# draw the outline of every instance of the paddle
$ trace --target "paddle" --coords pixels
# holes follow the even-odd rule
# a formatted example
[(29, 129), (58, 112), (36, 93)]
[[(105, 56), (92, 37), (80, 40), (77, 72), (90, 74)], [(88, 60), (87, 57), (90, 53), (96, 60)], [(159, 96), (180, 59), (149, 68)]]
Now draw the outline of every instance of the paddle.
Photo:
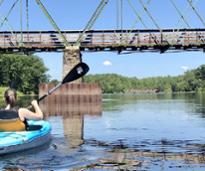
[(63, 82), (61, 82), (53, 88), (49, 90), (46, 94), (40, 97), (37, 101), (39, 102), (49, 95), (53, 93), (55, 91), (62, 85), (66, 83), (68, 83), (77, 79), (81, 77), (86, 74), (89, 70), (89, 68), (87, 64), (82, 62), (79, 63), (71, 69), (71, 71), (66, 75), (62, 81)]

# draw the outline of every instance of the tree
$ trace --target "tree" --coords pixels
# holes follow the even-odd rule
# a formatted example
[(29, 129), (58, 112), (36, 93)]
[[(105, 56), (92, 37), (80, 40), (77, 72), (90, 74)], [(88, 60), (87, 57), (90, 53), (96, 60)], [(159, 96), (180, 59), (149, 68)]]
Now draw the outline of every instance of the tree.
[(170, 93), (171, 92), (178, 92), (199, 91), (205, 91), (205, 65), (201, 65), (201, 66), (196, 69), (195, 69), (188, 71), (183, 75), (171, 77), (172, 76), (158, 77), (153, 77), (149, 78), (137, 79), (136, 77), (132, 78), (125, 77), (115, 74), (107, 74), (89, 75), (85, 77), (85, 81), (88, 82), (98, 82), (101, 86), (104, 94), (105, 93), (117, 93), (122, 92), (122, 93), (126, 92), (130, 90), (156, 90), (162, 92)]
[(48, 69), (45, 67), (43, 62), (39, 57), (35, 56), (29, 56), (17, 54), (0, 54), (0, 86), (8, 86), (20, 91), (26, 94), (31, 93), (31, 92), (38, 93), (38, 87), (39, 83), (44, 82), (48, 82), (49, 78), (49, 77), (46, 73)]
[(196, 69), (195, 72), (196, 78), (203, 80), (205, 80), (205, 65), (202, 65)]

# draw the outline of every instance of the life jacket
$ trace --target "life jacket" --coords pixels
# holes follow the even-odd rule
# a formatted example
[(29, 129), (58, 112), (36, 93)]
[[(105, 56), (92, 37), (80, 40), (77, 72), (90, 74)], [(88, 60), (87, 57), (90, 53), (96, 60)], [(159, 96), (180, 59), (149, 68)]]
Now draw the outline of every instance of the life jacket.
[(27, 128), (27, 124), (25, 119), (25, 122), (21, 121), (19, 117), (18, 112), (14, 110), (0, 110), (0, 129), (1, 133), (3, 131), (25, 131)]

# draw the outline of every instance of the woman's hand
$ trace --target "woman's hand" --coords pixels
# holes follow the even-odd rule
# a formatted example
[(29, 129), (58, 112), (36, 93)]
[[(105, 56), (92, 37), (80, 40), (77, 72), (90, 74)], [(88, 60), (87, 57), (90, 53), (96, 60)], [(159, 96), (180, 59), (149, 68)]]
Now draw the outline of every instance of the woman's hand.
[(32, 106), (36, 107), (34, 106), (38, 106), (38, 104), (37, 100), (34, 100), (31, 102)]

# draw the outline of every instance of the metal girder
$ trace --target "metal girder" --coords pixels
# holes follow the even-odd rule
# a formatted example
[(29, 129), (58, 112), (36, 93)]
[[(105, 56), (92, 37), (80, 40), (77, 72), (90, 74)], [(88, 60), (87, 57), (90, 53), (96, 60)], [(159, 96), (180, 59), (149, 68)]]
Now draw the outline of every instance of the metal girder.
[(110, 1), (108, 0), (101, 0), (100, 4), (99, 5), (88, 22), (83, 31), (79, 36), (76, 42), (76, 45), (79, 45), (83, 38), (83, 35), (84, 37), (86, 31), (91, 29), (91, 28), (94, 24), (96, 20), (99, 16), (102, 11), (107, 3)]
[(36, 2), (39, 6), (43, 12), (50, 22), (54, 28), (60, 35), (64, 42), (65, 47), (66, 46), (70, 46), (71, 45), (63, 34), (62, 34), (60, 29), (54, 20), (49, 13), (45, 7), (42, 3), (41, 0), (36, 0)]
[(187, 0), (187, 1), (191, 7), (192, 9), (195, 13), (201, 22), (202, 22), (203, 26), (205, 26), (205, 21), (203, 19), (194, 6), (192, 0)]
[(161, 30), (161, 29), (157, 23), (156, 21), (151, 14), (142, 0), (138, 0), (139, 2), (142, 6), (144, 10), (147, 14), (148, 16), (152, 21), (156, 27), (160, 30)]
[(179, 9), (175, 3), (174, 0), (170, 0), (171, 3), (176, 10), (180, 17), (184, 22), (187, 26), (189, 28), (191, 28), (188, 22), (185, 17)]
[[(9, 16), (15, 6), (18, 2), (20, 0), (16, 0), (13, 4), (6, 16), (4, 18), (0, 25), (0, 29), (8, 19)], [(2, 0), (1, 3), (3, 2)]]
[(29, 4), (28, 0), (26, 0), (26, 28), (28, 32), (29, 30)]

